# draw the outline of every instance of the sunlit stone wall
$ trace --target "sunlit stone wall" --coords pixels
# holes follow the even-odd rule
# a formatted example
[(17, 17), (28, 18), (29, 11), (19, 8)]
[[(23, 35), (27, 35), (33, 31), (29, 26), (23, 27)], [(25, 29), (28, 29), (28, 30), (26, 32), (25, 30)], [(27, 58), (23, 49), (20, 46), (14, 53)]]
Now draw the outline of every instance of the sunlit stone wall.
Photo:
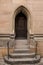
[[(13, 34), (14, 32), (14, 28), (13, 23), (14, 25), (14, 20), (13, 16), (16, 15), (14, 13), (17, 8), (22, 5), (23, 6), (26, 8), (27, 8), (31, 15), (31, 19), (30, 17), (31, 20), (29, 24), (28, 25), (30, 24), (30, 30), (28, 27), (29, 32), (32, 34), (43, 34), (43, 0), (0, 0), (0, 34)], [(38, 48), (40, 49), (40, 53), (43, 57), (43, 42), (41, 41), (39, 42), (38, 43)], [(38, 51), (39, 51), (39, 50), (38, 49)]]

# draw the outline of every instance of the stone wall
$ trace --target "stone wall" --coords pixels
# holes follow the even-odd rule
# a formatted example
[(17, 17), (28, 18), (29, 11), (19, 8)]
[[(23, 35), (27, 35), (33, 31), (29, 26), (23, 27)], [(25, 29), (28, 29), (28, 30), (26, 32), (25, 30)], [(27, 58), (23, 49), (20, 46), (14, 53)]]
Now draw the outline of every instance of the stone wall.
[(30, 30), (31, 28), (31, 33), (38, 34), (43, 34), (43, 0), (38, 1), (40, 0), (19, 0), (21, 1), (17, 0), (16, 1), (14, 0), (0, 0), (0, 33), (13, 33), (14, 32), (13, 27), (13, 16), (15, 11), (18, 7), (22, 5), (27, 8), (31, 15), (31, 19), (30, 23), (31, 25)]
[[(13, 34), (14, 32), (14, 28), (13, 24), (14, 18), (13, 17), (15, 14), (14, 13), (17, 8), (22, 5), (23, 6), (26, 8), (27, 8), (31, 15), (31, 20), (29, 24), (28, 25), (30, 24), (30, 30), (28, 27), (29, 32), (32, 34), (43, 34), (43, 0), (0, 0), (0, 34)], [(38, 42), (38, 47), (40, 50), (41, 55), (43, 56), (43, 41), (39, 41), (41, 42)], [(38, 49), (38, 51), (39, 51), (39, 50)]]

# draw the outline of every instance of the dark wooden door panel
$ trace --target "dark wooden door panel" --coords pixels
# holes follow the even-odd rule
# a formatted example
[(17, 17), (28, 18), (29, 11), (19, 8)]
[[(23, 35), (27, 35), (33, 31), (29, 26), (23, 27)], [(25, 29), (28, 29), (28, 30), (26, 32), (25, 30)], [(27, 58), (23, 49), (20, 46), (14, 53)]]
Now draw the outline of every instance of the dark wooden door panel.
[(17, 37), (22, 38), (24, 38), (22, 37), (27, 38), (27, 20), (24, 14), (20, 13), (19, 15), (18, 13), (18, 17), (17, 15), (15, 22), (16, 20), (15, 28), (16, 34), (16, 38), (19, 38)]

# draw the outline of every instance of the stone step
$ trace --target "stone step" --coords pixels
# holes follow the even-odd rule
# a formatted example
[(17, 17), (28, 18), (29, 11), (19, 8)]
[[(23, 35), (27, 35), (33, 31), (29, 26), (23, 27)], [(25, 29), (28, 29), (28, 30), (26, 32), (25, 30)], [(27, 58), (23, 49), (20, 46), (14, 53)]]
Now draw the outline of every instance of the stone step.
[(16, 48), (13, 50), (18, 51), (29, 51), (31, 49), (16, 49)]
[(22, 44), (22, 45), (14, 45), (19, 47), (20, 46), (22, 47), (23, 45), (24, 47), (27, 46), (34, 47), (36, 46), (29, 44), (31, 45), (27, 44), (25, 45)]
[(30, 58), (28, 57), (32, 58), (30, 57), (35, 57), (35, 53), (11, 53), (9, 56), (12, 58), (27, 58), (25, 57)]
[(14, 49), (14, 52), (16, 53), (20, 52), (18, 53), (25, 53), (30, 51), (30, 49)]
[(16, 40), (16, 44), (19, 44), (17, 45), (22, 44), (27, 44), (27, 40)]
[(20, 44), (14, 44), (17, 46), (22, 45), (20, 46), (25, 45), (25, 46), (29, 44), (22, 44), (18, 43)]
[(17, 46), (28, 46), (30, 44), (14, 44)]
[(19, 49), (24, 49), (22, 48), (26, 49), (30, 48), (27, 46), (23, 47), (25, 46), (21, 46), (19, 47), (15, 46), (15, 50), (16, 48)]
[(28, 53), (32, 51), (28, 50), (26, 50), (28, 51), (24, 50), (19, 51), (21, 50), (14, 50), (14, 53)]
[(33, 45), (20, 45), (16, 46), (15, 44), (15, 48), (35, 48), (35, 46)]
[(38, 63), (40, 60), (40, 55), (35, 56), (37, 57), (31, 58), (8, 58), (8, 56), (6, 56), (4, 57), (4, 61), (8, 64), (21, 64), (19, 63), (24, 64), (31, 64)]
[(21, 41), (19, 42), (19, 41), (15, 43), (17, 44), (27, 44), (29, 43)]
[(28, 49), (28, 47), (15, 47), (15, 49)]
[(19, 49), (17, 48), (22, 49), (26, 49), (24, 48), (28, 49), (28, 46), (15, 46), (15, 48)]
[(36, 52), (30, 49), (15, 49), (14, 48), (13, 53), (29, 53)]
[(28, 46), (28, 44), (17, 44), (14, 46)]

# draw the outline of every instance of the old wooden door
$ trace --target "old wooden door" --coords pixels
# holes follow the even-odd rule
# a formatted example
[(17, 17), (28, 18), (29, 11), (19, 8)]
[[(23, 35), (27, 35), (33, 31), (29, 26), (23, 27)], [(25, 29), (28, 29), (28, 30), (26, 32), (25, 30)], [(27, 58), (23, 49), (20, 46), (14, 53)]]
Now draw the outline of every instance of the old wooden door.
[(24, 39), (22, 38), (26, 39), (27, 37), (27, 19), (25, 15), (21, 12), (16, 16), (15, 21), (15, 26), (16, 38), (18, 38), (21, 39), (19, 38)]

